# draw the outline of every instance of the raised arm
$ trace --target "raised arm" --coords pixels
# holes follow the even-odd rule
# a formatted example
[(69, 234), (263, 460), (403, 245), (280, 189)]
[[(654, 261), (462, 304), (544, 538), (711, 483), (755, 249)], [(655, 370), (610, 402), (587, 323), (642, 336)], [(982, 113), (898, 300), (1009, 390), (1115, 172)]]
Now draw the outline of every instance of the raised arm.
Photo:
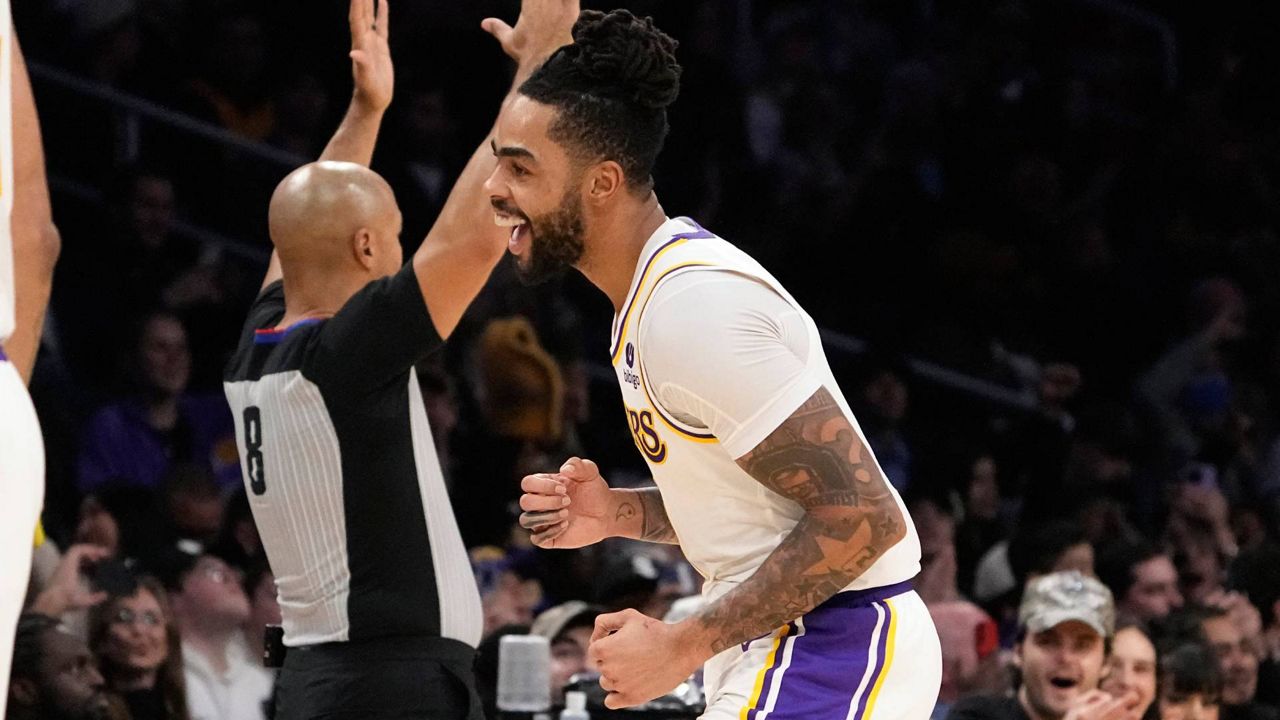
[[(352, 61), (353, 93), (348, 109), (339, 127), (326, 146), (319, 159), (327, 161), (343, 161), (368, 166), (371, 161), (384, 115), (392, 100), (394, 89), (394, 68), (388, 44), (389, 16), (387, 0), (377, 0), (377, 10), (375, 15), (375, 0), (351, 0), (348, 17), (351, 39), (350, 57)], [(263, 287), (282, 278), (282, 270), (278, 255), (273, 250)]]
[[(494, 225), (492, 207), (482, 186), (497, 165), (489, 144), (492, 130), (474, 152), (455, 184), (438, 217), (413, 259), (414, 268), (431, 316), (441, 337), (446, 339), (456, 327), (466, 309), (483, 286), (505, 250), (510, 230)], [(496, 18), (487, 18), (481, 26), (499, 41), (503, 49), (517, 64), (515, 78), (504, 107), (521, 83), (557, 49), (572, 42), (572, 27), (580, 12), (579, 0), (522, 0), (520, 16), (514, 29)]]
[(344, 119), (320, 156), (320, 160), (344, 161), (368, 166), (372, 159), (383, 117), (393, 98), (394, 86), (394, 68), (388, 44), (389, 16), (387, 0), (377, 0), (377, 13), (374, 12), (374, 0), (351, 0), (349, 11), (352, 70), (354, 82), (353, 95)]
[(15, 293), (15, 329), (3, 348), (25, 382), (29, 381), (35, 362), (51, 290), (54, 267), (60, 251), (60, 238), (52, 217), (41, 135), (33, 96), (26, 67), (17, 37), (14, 32), (11, 63), (14, 170), (14, 201), (11, 219)]

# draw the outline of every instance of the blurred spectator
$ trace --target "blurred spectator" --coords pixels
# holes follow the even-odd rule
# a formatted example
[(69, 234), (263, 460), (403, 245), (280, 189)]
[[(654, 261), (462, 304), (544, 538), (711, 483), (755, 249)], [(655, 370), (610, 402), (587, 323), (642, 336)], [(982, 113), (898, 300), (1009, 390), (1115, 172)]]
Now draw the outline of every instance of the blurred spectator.
[(137, 590), (131, 595), (113, 597), (91, 612), (89, 644), (98, 658), (113, 701), (133, 720), (190, 720), (185, 685), (181, 641), (164, 588), (156, 579), (146, 576), (137, 579)]
[(241, 485), (235, 488), (227, 499), (222, 516), (222, 524), (217, 538), (210, 547), (211, 552), (236, 567), (247, 568), (266, 562), (261, 540), (251, 509), (245, 488)]
[(658, 592), (662, 569), (652, 556), (642, 552), (611, 554), (604, 560), (596, 577), (594, 601), (611, 613), (626, 608), (634, 608), (650, 617), (661, 617), (665, 615), (673, 599), (661, 597)]
[(215, 556), (185, 550), (181, 542), (166, 563), (164, 577), (182, 640), (182, 650), (188, 704), (192, 720), (252, 720), (264, 718), (264, 704), (272, 694), (273, 678), (261, 671), (260, 648), (246, 643), (244, 627), (250, 616), (250, 602), (241, 583), (242, 575)]
[(1002, 695), (1008, 688), (1008, 677), (1001, 663), (996, 623), (976, 605), (963, 600), (929, 603), (929, 612), (938, 631), (943, 659), (942, 681), (937, 705), (932, 718), (946, 718), (952, 705), (962, 698), (976, 694), (985, 695)]
[(1217, 720), (1223, 716), (1221, 712), (1223, 684), (1222, 677), (1209, 652), (1198, 644), (1188, 644), (1174, 649), (1163, 656), (1160, 668), (1160, 720)]
[(1178, 578), (1173, 562), (1165, 552), (1149, 544), (1135, 545), (1118, 543), (1106, 547), (1098, 558), (1099, 576), (1117, 598), (1117, 607), (1121, 616), (1130, 621), (1143, 622), (1163, 619), (1183, 604), (1183, 598), (1178, 587)]
[(1246, 332), (1245, 320), (1247, 307), (1243, 294), (1235, 284), (1224, 278), (1212, 278), (1197, 285), (1191, 300), (1191, 335), (1174, 347), (1139, 379), (1137, 387), (1139, 395), (1152, 415), (1163, 446), (1175, 469), (1194, 459), (1224, 437), (1229, 413), (1232, 388), (1224, 352)]
[(1092, 548), (1086, 541), (1080, 526), (1066, 519), (1042, 524), (1023, 522), (1011, 538), (994, 546), (979, 562), (975, 579), (975, 598), (1000, 625), (1001, 647), (1013, 647), (1022, 589), (1029, 581), (1045, 574), (1069, 570), (1075, 570), (1089, 576), (1094, 574), (1094, 561)]
[(392, 109), (394, 130), (390, 135), (395, 150), (386, 152), (386, 176), (396, 189), (398, 200), (405, 213), (401, 240), (407, 257), (424, 238), (445, 200), (452, 185), (450, 181), (466, 161), (458, 156), (458, 150), (466, 144), (460, 143), (457, 130), (458, 118), (451, 110), (447, 93), (440, 87), (426, 87), (410, 78), (399, 83), (397, 100)]
[[(264, 646), (264, 630), (269, 625), (280, 625), (282, 621), (273, 574), (265, 561), (258, 561), (244, 575), (244, 588), (250, 604), (250, 612), (244, 626), (246, 648), (258, 654)], [(261, 663), (254, 663), (255, 668), (263, 674), (274, 679), (274, 671), (261, 666)]]
[(528, 625), (532, 623), (536, 608), (542, 603), (542, 588), (531, 565), (528, 551), (514, 557), (500, 548), (487, 546), (472, 549), (470, 553), (471, 561), (480, 591), (484, 614), (483, 636), (487, 636), (498, 628), (507, 625)]
[[(1217, 659), (1222, 679), (1221, 700), (1224, 720), (1275, 720), (1280, 717), (1280, 709), (1257, 702), (1256, 695), (1258, 684), (1259, 658), (1256, 642), (1260, 633), (1256, 630), (1250, 635), (1242, 626), (1239, 614), (1223, 608), (1210, 608), (1205, 610), (1200, 626), (1209, 649)], [(1251, 624), (1246, 620), (1243, 624)]]
[(1129, 693), (1136, 693), (1139, 700), (1130, 717), (1136, 720), (1152, 720), (1160, 714), (1155, 705), (1159, 665), (1156, 648), (1142, 626), (1134, 624), (1122, 624), (1117, 630), (1113, 639), (1107, 662), (1107, 668), (1100, 687), (1114, 697), (1119, 697)]
[(229, 7), (225, 3), (220, 7), (206, 9), (198, 21), (205, 38), (195, 46), (200, 59), (196, 75), (188, 83), (187, 109), (192, 113), (248, 138), (265, 140), (275, 128), (277, 111), (271, 94), (270, 61), (266, 32), (261, 20), (249, 5), (232, 3)]
[[(1135, 691), (1115, 699), (1098, 689), (1106, 658), (1106, 647), (1113, 635), (1115, 611), (1109, 591), (1098, 581), (1074, 571), (1046, 574), (1028, 583), (1019, 612), (1019, 639), (1014, 656), (1022, 679), (1016, 695), (1011, 697), (975, 696), (962, 700), (953, 707), (948, 717), (954, 720), (1024, 718), (1035, 720), (1060, 720), (1065, 717), (1081, 717), (1086, 706), (1105, 704), (1132, 711), (1140, 700)], [(1100, 712), (1097, 717), (1119, 717), (1115, 713)]]
[(111, 483), (87, 495), (81, 503), (73, 536), (73, 542), (93, 544), (105, 548), (110, 557), (123, 561), (133, 559), (147, 566), (158, 553), (172, 543), (171, 529), (165, 522), (159, 499), (153, 489)]
[(604, 612), (603, 607), (593, 606), (581, 601), (570, 601), (546, 610), (539, 614), (531, 626), (530, 634), (547, 637), (551, 645), (551, 688), (553, 705), (563, 705), (564, 688), (574, 675), (592, 669), (586, 653), (593, 630), (596, 616)]
[(1257, 700), (1274, 705), (1280, 705), (1280, 548), (1265, 546), (1244, 552), (1237, 560), (1234, 568), (1237, 584), (1246, 595), (1251, 605), (1258, 610), (1262, 631), (1259, 637), (1260, 661)]
[(857, 406), (855, 411), (859, 424), (886, 476), (899, 493), (905, 493), (912, 482), (912, 449), (904, 427), (909, 407), (909, 391), (906, 383), (907, 369), (899, 363), (877, 360), (862, 369), (862, 380), (856, 384)]
[(908, 502), (908, 509), (919, 536), (921, 547), (921, 570), (916, 582), (916, 590), (927, 604), (960, 599), (957, 581), (956, 549), (954, 541), (955, 531), (954, 519), (944, 511), (937, 500), (925, 497)]
[(177, 317), (157, 311), (143, 321), (135, 349), (135, 392), (123, 401), (103, 407), (89, 421), (79, 462), (79, 487), (86, 492), (111, 482), (157, 489), (173, 462), (194, 462), (213, 471), (223, 486), (240, 482), (232, 421), (224, 399), (219, 396), (197, 397), (187, 393), (191, 362), (185, 330)]
[(977, 562), (990, 548), (1008, 536), (1008, 527), (1002, 515), (1002, 500), (999, 482), (999, 469), (993, 455), (984, 452), (978, 454), (965, 466), (960, 485), (964, 493), (964, 516), (956, 531), (958, 583), (961, 591), (972, 595)]
[(110, 551), (100, 546), (84, 544), (70, 546), (60, 559), (53, 573), (28, 606), (27, 611), (55, 619), (59, 622), (63, 631), (71, 634), (83, 641), (87, 638), (88, 610), (107, 599), (109, 594), (90, 580), (98, 563), (109, 562)]
[(330, 97), (323, 84), (312, 74), (304, 73), (296, 76), (281, 88), (276, 101), (277, 115), (274, 129), (268, 140), (273, 145), (306, 158), (319, 157), (329, 134)]
[(40, 614), (24, 614), (19, 618), (15, 638), (13, 668), (7, 701), (6, 716), (11, 720), (106, 720), (111, 717), (108, 699), (104, 691), (105, 685), (96, 660), (82, 640), (59, 629), (57, 620)]
[(464, 439), (456, 465), (465, 469), (466, 477), (458, 479), (471, 489), (452, 497), (464, 539), (471, 546), (486, 544), (504, 545), (518, 513), (519, 483), (524, 475), (556, 468), (571, 454), (562, 451), (564, 420), (564, 385), (559, 364), (545, 349), (529, 319), (518, 316), (489, 320), (474, 349), (473, 367), (476, 374), (474, 390), (482, 424)]
[(198, 464), (186, 462), (174, 464), (170, 467), (162, 483), (161, 490), (165, 518), (171, 526), (175, 537), (193, 540), (203, 545), (209, 545), (216, 539), (223, 524), (224, 501), (217, 482), (208, 468)]

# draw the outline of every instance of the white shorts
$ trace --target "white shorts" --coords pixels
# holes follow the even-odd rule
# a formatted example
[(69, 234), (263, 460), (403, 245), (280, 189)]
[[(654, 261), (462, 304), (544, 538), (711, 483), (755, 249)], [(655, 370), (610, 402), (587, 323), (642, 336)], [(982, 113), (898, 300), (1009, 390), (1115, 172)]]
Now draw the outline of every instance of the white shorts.
[[(42, 505), (45, 485), (43, 443), (37, 417), (28, 392), (16, 370), (7, 360), (0, 359), (0, 698), (7, 698), (7, 686), (10, 675), (15, 627), (27, 592), (35, 530)], [(4, 708), (0, 703), (0, 720), (3, 720)]]
[(908, 582), (883, 588), (840, 593), (801, 618), (767, 636), (723, 652), (709, 660), (704, 669), (704, 686), (708, 702), (702, 720), (927, 720), (934, 709), (941, 681), (941, 652), (937, 633), (927, 608)]

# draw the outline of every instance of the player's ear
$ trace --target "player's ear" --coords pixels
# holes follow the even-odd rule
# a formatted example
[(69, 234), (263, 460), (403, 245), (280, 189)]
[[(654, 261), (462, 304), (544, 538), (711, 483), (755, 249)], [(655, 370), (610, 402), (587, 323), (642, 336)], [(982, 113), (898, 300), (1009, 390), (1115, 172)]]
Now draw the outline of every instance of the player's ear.
[(352, 237), (352, 252), (357, 262), (367, 270), (372, 270), (375, 263), (375, 244), (373, 234), (369, 229), (361, 227)]
[(590, 202), (597, 203), (606, 202), (619, 192), (625, 184), (625, 174), (618, 162), (607, 160), (594, 165), (586, 174), (586, 186), (585, 191)]

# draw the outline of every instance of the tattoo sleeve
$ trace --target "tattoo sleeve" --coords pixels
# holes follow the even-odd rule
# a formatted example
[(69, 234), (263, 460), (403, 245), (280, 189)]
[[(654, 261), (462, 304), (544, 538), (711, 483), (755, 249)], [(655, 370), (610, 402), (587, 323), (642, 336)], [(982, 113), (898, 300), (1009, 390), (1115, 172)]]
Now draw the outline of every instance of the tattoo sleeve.
[(749, 579), (703, 610), (698, 617), (711, 653), (717, 653), (740, 642), (764, 635), (809, 611), (847, 586), (906, 534), (905, 521), (877, 464), (829, 391), (823, 387), (804, 403), (792, 416), (737, 463), (766, 487), (800, 504), (806, 512), (798, 524)]
[(613, 518), (618, 535), (644, 541), (668, 544), (677, 544), (678, 540), (667, 514), (660, 492), (656, 487), (636, 490), (627, 490), (620, 501), (616, 505)]

